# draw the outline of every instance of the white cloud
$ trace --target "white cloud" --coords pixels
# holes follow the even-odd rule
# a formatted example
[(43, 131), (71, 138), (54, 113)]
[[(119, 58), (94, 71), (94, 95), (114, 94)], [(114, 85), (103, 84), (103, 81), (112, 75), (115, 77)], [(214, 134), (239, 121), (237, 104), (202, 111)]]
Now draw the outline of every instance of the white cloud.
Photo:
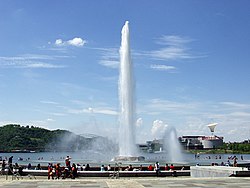
[(55, 41), (55, 45), (58, 46), (63, 46), (63, 42), (62, 39), (58, 39)]
[(193, 41), (193, 39), (187, 37), (183, 37), (175, 35), (165, 35), (163, 36), (155, 42), (162, 45), (174, 46), (178, 47), (182, 47), (184, 45)]
[(66, 67), (65, 65), (57, 64), (52, 63), (51, 61), (53, 61), (64, 58), (68, 58), (70, 56), (55, 56), (32, 54), (23, 54), (25, 55), (17, 56), (10, 56), (8, 57), (0, 56), (0, 67), (9, 68), (33, 68), (45, 68), (49, 69), (52, 68), (62, 68)]
[(84, 45), (85, 43), (86, 45), (86, 41), (80, 38), (77, 38), (77, 37), (73, 39), (68, 41), (68, 44), (74, 46), (79, 47)]
[(40, 101), (40, 103), (47, 104), (58, 105), (58, 103), (53, 101)]
[(120, 61), (119, 58), (119, 50), (116, 48), (94, 48), (95, 50), (99, 50), (101, 53), (101, 58), (99, 62), (99, 64), (108, 68), (116, 69), (119, 68)]
[(146, 102), (148, 104), (144, 105), (144, 109), (149, 111), (152, 112), (152, 111), (159, 112), (165, 112), (169, 111), (174, 112), (183, 112), (189, 110), (187, 111), (198, 109), (196, 108), (200, 105), (197, 103), (193, 103), (189, 102), (183, 103), (185, 102), (178, 102), (167, 100), (160, 99), (158, 98), (154, 98), (156, 99), (152, 99)]
[(117, 83), (118, 77), (116, 76), (100, 76), (100, 80), (107, 81), (111, 81), (115, 83), (116, 85)]
[(68, 113), (75, 114), (81, 114), (88, 113), (97, 114), (112, 115), (118, 115), (118, 112), (114, 110), (107, 107), (105, 108), (106, 107), (100, 108), (102, 107), (97, 108), (93, 108), (89, 107), (90, 108), (85, 109), (87, 108), (81, 109), (68, 109)]
[(235, 108), (246, 109), (246, 108), (250, 109), (250, 105), (248, 104), (244, 104), (235, 102), (231, 102), (227, 101), (228, 102), (221, 102), (220, 104), (233, 108)]
[(49, 118), (45, 121), (50, 122), (54, 122), (55, 120), (51, 118)]
[(143, 119), (142, 118), (138, 118), (136, 122), (136, 126), (139, 127), (141, 127), (143, 123)]
[(28, 64), (22, 67), (25, 68), (62, 68), (67, 67), (62, 65), (57, 65), (46, 63), (31, 63), (29, 64)]
[(170, 60), (187, 59), (192, 58), (192, 57), (187, 51), (184, 47), (175, 47), (169, 46), (171, 47), (162, 48), (158, 50), (152, 51), (150, 53), (151, 57), (152, 57), (158, 60)]
[(93, 113), (96, 113), (110, 115), (118, 115), (118, 112), (111, 109), (97, 109), (99, 108), (95, 109), (94, 108)]
[(84, 46), (87, 42), (87, 41), (81, 38), (77, 37), (74, 38), (67, 41), (63, 41), (62, 39), (56, 39), (55, 43), (54, 44), (59, 47), (66, 46), (71, 46), (80, 47)]
[(242, 117), (250, 117), (250, 112), (245, 112), (237, 111), (239, 112), (234, 112), (230, 114), (231, 116)]
[(191, 51), (190, 47), (188, 47), (188, 44), (192, 42), (194, 40), (187, 37), (183, 37), (174, 35), (165, 35), (157, 40), (156, 43), (162, 45), (163, 47), (157, 50), (153, 50), (148, 52), (140, 53), (138, 54), (141, 55), (152, 58), (158, 60), (166, 61), (167, 60), (173, 60), (190, 59), (203, 57), (205, 56), (200, 56), (194, 55)]
[(50, 115), (55, 116), (66, 116), (66, 114), (62, 113), (52, 112), (54, 113), (49, 113)]
[(165, 131), (167, 127), (166, 123), (165, 125), (163, 121), (159, 120), (155, 120), (154, 122), (153, 120), (153, 126), (152, 124), (151, 132), (153, 136), (155, 139), (159, 139), (163, 138)]
[(176, 70), (176, 67), (172, 66), (162, 65), (153, 64), (155, 65), (151, 65), (150, 68), (157, 70), (164, 71), (171, 71)]
[(101, 60), (100, 59), (99, 64), (104, 66), (107, 67), (111, 68), (116, 69), (119, 67), (119, 61), (111, 60)]
[[(187, 135), (209, 135), (211, 134), (209, 130), (206, 125), (210, 123), (218, 122), (218, 126), (216, 127), (215, 134), (219, 136), (223, 136), (225, 139), (225, 141), (242, 141), (249, 138), (250, 134), (250, 108), (248, 103), (226, 102), (219, 102), (203, 101), (201, 102), (185, 100), (179, 101), (174, 101), (158, 99), (154, 99), (143, 101), (141, 100), (137, 106), (139, 116), (149, 115), (148, 117), (152, 119), (159, 118), (165, 118), (163, 120), (168, 122), (168, 125), (175, 126), (178, 131), (178, 136)], [(165, 124), (159, 120), (153, 124)], [(235, 130), (236, 134), (230, 134), (231, 130)], [(153, 130), (157, 132), (156, 125)], [(147, 121), (143, 123), (147, 126)]]

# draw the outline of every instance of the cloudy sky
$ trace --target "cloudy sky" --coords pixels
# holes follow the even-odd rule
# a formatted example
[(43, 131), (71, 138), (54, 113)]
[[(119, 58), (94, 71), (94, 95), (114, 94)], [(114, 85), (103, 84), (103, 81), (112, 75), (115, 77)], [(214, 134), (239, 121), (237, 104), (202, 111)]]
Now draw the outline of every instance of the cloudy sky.
[(10, 123), (39, 126), (51, 129), (66, 129), (81, 134), (86, 133), (115, 136), (119, 127), (118, 123), (119, 103), (118, 97), (119, 59), (119, 50), (121, 39), (121, 30), (126, 20), (129, 20), (132, 57), (136, 84), (137, 142), (141, 142), (158, 137), (166, 124), (176, 127), (179, 136), (184, 135), (210, 135), (207, 124), (217, 122), (216, 134), (224, 137), (226, 141), (241, 141), (250, 137), (250, 21), (250, 2), (246, 0), (218, 1), (179, 0), (175, 1), (165, 0), (126, 0), (108, 0), (104, 1), (92, 0), (81, 1), (51, 0), (36, 1), (26, 0), (1, 0), (0, 5), (0, 126)]

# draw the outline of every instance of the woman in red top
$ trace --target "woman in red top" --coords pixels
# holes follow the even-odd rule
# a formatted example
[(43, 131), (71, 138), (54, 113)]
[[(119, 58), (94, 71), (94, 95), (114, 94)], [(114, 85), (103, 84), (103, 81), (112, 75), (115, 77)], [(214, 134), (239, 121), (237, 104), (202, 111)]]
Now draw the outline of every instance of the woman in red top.
[(53, 180), (54, 178), (53, 169), (52, 164), (49, 164), (48, 167), (48, 179), (50, 179), (50, 176)]
[(56, 175), (56, 179), (59, 179), (61, 175), (61, 172), (60, 163), (57, 163), (55, 166)]
[(153, 171), (153, 166), (150, 164), (148, 167), (148, 171)]
[(175, 168), (173, 164), (171, 164), (170, 169), (172, 172), (173, 170), (174, 172)]

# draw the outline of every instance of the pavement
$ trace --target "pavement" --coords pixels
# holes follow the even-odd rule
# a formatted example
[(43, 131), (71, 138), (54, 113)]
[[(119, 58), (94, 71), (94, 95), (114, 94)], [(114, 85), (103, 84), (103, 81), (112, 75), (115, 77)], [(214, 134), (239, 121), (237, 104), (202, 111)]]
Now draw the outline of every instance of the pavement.
[(83, 178), (85, 177), (75, 179), (55, 180), (48, 180), (45, 176), (41, 177), (40, 176), (35, 179), (32, 177), (23, 177), (23, 179), (17, 179), (10, 176), (6, 181), (6, 176), (0, 176), (0, 188), (18, 188), (22, 187), (29, 188), (81, 188), (79, 187), (88, 188), (117, 188), (115, 187), (124, 188), (140, 188), (144, 187), (148, 188), (183, 187), (187, 188), (196, 187), (208, 187), (212, 188), (225, 187), (232, 187), (243, 188), (250, 187), (250, 177), (238, 177), (202, 178), (182, 177), (148, 178), (140, 178), (142, 177), (134, 178), (121, 178), (117, 179), (99, 178)]

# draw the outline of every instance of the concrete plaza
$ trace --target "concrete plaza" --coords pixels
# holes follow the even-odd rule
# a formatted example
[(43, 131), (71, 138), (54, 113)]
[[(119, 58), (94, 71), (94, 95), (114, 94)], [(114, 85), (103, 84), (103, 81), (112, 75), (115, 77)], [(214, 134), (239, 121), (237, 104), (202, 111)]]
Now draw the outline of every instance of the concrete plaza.
[(118, 179), (98, 178), (84, 178), (84, 177), (72, 180), (71, 179), (61, 180), (63, 179), (57, 180), (47, 180), (46, 177), (36, 177), (36, 179), (29, 179), (28, 177), (24, 177), (18, 180), (16, 179), (12, 180), (9, 176), (7, 181), (5, 176), (0, 176), (0, 187), (7, 188), (17, 188), (21, 187), (30, 188), (34, 187), (35, 188), (78, 188), (82, 187), (99, 188), (115, 188), (113, 187), (130, 188), (153, 187), (153, 188), (174, 187), (212, 187), (210, 188), (219, 187), (236, 187), (240, 188), (246, 187), (250, 187), (250, 178), (237, 177), (203, 178), (180, 177), (152, 178), (122, 178)]

